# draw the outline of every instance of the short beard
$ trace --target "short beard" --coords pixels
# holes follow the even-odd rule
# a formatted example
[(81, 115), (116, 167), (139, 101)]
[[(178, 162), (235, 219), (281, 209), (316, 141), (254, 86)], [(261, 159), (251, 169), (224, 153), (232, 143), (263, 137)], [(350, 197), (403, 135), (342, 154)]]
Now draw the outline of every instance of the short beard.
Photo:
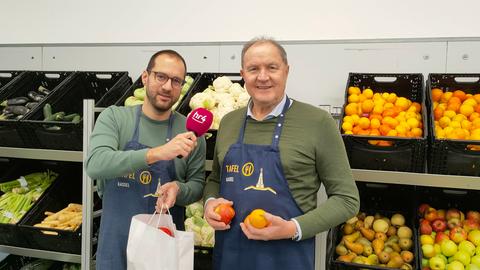
[(158, 114), (161, 114), (166, 112), (170, 110), (175, 103), (177, 101), (172, 99), (171, 102), (166, 105), (160, 105), (156, 103), (156, 99), (155, 98), (156, 94), (152, 94), (151, 91), (150, 93), (147, 87), (146, 92), (146, 98), (148, 98), (149, 102), (152, 106), (152, 108), (156, 110)]

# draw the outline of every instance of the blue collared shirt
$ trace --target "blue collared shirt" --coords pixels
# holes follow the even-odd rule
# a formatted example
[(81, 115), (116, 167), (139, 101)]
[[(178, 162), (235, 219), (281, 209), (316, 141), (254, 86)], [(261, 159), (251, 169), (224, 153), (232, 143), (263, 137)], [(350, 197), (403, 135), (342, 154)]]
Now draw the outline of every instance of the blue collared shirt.
[[(251, 110), (252, 104), (253, 106), (251, 99), (249, 101), (247, 107), (247, 116), (250, 117), (255, 120), (260, 121), (271, 119), (276, 117), (281, 114), (284, 106), (286, 102), (286, 99), (287, 97), (285, 93), (280, 103), (263, 119), (256, 119), (253, 115)], [(292, 101), (290, 98), (290, 106), (292, 105)]]

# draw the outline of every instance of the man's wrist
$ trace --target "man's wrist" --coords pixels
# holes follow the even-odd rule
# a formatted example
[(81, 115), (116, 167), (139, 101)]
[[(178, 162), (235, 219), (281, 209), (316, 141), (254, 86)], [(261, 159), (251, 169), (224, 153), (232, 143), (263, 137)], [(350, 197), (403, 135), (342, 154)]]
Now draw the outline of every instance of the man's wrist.
[(294, 233), (291, 238), (294, 241), (300, 241), (301, 237), (302, 237), (301, 228), (297, 220), (293, 218), (291, 220), (295, 225), (295, 229)]

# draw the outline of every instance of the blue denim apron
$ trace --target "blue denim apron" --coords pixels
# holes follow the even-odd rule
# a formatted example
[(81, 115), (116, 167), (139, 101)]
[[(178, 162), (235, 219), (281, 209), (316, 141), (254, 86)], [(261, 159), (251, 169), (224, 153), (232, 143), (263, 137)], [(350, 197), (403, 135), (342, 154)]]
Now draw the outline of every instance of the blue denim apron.
[[(103, 210), (101, 218), (99, 241), (96, 262), (96, 269), (101, 270), (121, 270), (126, 269), (126, 249), (131, 218), (138, 214), (153, 213), (155, 209), (157, 198), (153, 197), (148, 197), (144, 198), (144, 195), (156, 192), (158, 181), (162, 184), (169, 182), (176, 179), (176, 174), (173, 160), (159, 161), (142, 170), (138, 170), (134, 173), (106, 181), (104, 191), (102, 205)], [(149, 147), (139, 143), (139, 125), (141, 113), (141, 104), (136, 111), (135, 129), (131, 140), (127, 142), (123, 150), (137, 150)], [(183, 230), (184, 224), (184, 215), (185, 211), (184, 207), (174, 206), (169, 210), (178, 229)], [(172, 135), (172, 127), (174, 119), (174, 112), (172, 112), (169, 119), (166, 142), (169, 141)]]
[(246, 117), (240, 132), (238, 141), (230, 147), (224, 159), (221, 176), (220, 196), (232, 201), (236, 214), (231, 224), (231, 229), (224, 231), (216, 231), (213, 261), (215, 270), (242, 270), (251, 269), (274, 270), (287, 269), (314, 270), (314, 257), (315, 243), (313, 238), (297, 242), (289, 239), (265, 241), (249, 240), (242, 231), (239, 225), (252, 210), (259, 208), (287, 220), (303, 214), (292, 196), (286, 179), (284, 175), (279, 152), (279, 141), (286, 112), (289, 107), (290, 101), (287, 96), (287, 102), (278, 118), (271, 145), (256, 145), (243, 143), (244, 133), (246, 125)]

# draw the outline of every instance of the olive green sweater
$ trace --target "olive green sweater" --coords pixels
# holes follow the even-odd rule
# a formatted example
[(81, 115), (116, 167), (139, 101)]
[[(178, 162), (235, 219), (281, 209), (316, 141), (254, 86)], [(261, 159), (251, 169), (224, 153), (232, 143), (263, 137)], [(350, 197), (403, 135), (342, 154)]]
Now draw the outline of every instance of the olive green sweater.
[[(96, 121), (94, 129), (90, 139), (89, 153), (85, 165), (87, 174), (94, 179), (99, 179), (99, 193), (102, 193), (103, 181), (128, 174), (137, 170), (147, 168), (146, 155), (148, 149), (122, 151), (126, 144), (132, 138), (134, 131), (137, 106), (131, 107), (124, 107), (110, 106), (101, 113)], [(177, 196), (176, 204), (184, 206), (197, 201), (201, 198), (205, 182), (205, 160), (206, 146), (205, 139), (201, 136), (195, 149), (187, 158), (174, 160), (175, 168), (180, 190)], [(168, 125), (168, 120), (162, 121), (153, 120), (142, 114), (140, 118), (139, 129), (139, 142), (150, 147), (158, 146), (165, 143)], [(177, 134), (185, 132), (186, 117), (176, 112), (173, 125), (172, 138)]]
[[(350, 169), (343, 142), (335, 121), (328, 113), (321, 109), (295, 100), (287, 112), (279, 144), (281, 162), (289, 187), (296, 202), (305, 214), (295, 218), (299, 223), (302, 233), (302, 239), (310, 238), (343, 222), (355, 215), (359, 209), (359, 194)], [(204, 199), (219, 196), (220, 174), (224, 158), (231, 144), (236, 143), (246, 112), (246, 107), (227, 114), (222, 120), (218, 131), (212, 170), (208, 178), (204, 193)], [(258, 121), (248, 118), (243, 143), (264, 145), (271, 144), (273, 133), (277, 118), (262, 121)], [(329, 199), (317, 207), (317, 193), (322, 183), (324, 186)]]

